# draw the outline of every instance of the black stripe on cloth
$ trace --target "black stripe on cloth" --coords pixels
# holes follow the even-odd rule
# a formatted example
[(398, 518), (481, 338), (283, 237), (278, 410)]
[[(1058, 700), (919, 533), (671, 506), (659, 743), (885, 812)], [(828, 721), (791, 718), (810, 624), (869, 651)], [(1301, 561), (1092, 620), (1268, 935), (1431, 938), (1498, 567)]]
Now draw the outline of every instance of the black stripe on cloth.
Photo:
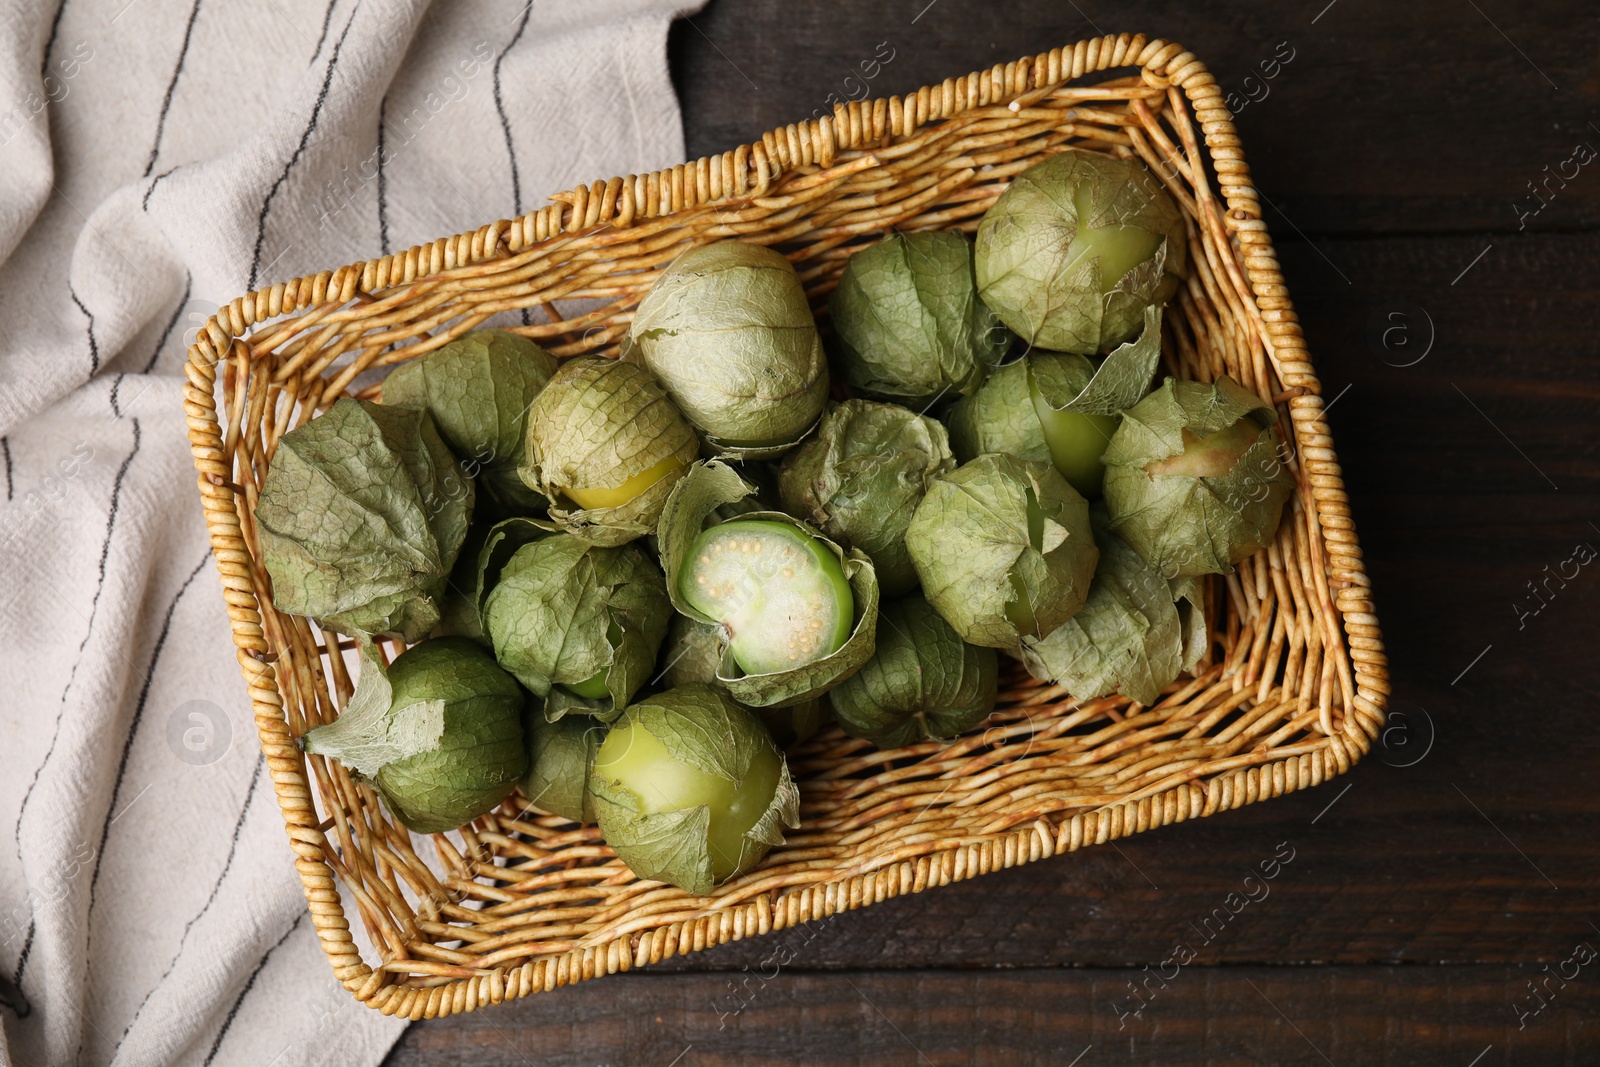
[(503, 102), (501, 71), (504, 58), (518, 42), (525, 31), (530, 20), (533, 3), (530, 2), (524, 9), (516, 32), (503, 50), (497, 55), (493, 69), (493, 96), (504, 138), (510, 164), (513, 196), (514, 217), (522, 215), (522, 206), (519, 171), (508, 115)]
[(379, 233), (381, 254), (386, 256), (390, 254), (390, 247), (387, 215), (385, 163), (385, 127), (388, 96), (386, 92), (380, 102), (380, 111), (378, 121), (376, 154), (377, 168), (377, 196)]
[(226, 1016), (222, 1027), (214, 1041), (204, 1062), (203, 1067), (210, 1067), (217, 1055), (223, 1041), (235, 1019), (246, 997), (252, 989), (257, 978), (269, 961), (273, 953), (286, 942), (310, 912), (302, 910), (289, 929), (261, 958)]
[(159, 115), (157, 128), (155, 137), (143, 176), (149, 178), (157, 160), (169, 111), (172, 103), (175, 89), (183, 71), (192, 36), (192, 32), (199, 12), (202, 0), (195, 0), (189, 15), (181, 47), (175, 67), (167, 85)]
[[(21, 989), (22, 976), (30, 953), (36, 931), (36, 924), (31, 918), (17, 967), (12, 978), (12, 986), (17, 996), (21, 998), (23, 1008), (31, 1009)], [(26, 1015), (27, 1011), (18, 1009), (19, 1018)]]
[[(92, 947), (94, 928), (92, 919), (95, 901), (95, 893), (111, 825), (126, 772), (134, 740), (138, 732), (158, 662), (169, 634), (176, 608), (195, 578), (205, 566), (210, 557), (209, 550), (175, 594), (167, 609), (144, 676), (144, 680), (122, 752), (117, 774), (104, 822), (91, 876), (85, 922), (86, 929), (85, 958), (93, 959)], [(81, 1062), (83, 1042), (87, 1034), (81, 1031), (77, 1062)]]
[(113, 411), (119, 420), (123, 415), (118, 403), (120, 389), (126, 374), (120, 372), (115, 376), (109, 396), (109, 401)]
[[(131, 450), (120, 466), (115, 478), (99, 566), (98, 584), (91, 606), (85, 635), (81, 643), (61, 699), (50, 745), (43, 761), (36, 767), (19, 809), (14, 835), (20, 854), (21, 848), (20, 831), (27, 809), (43, 768), (49, 764), (59, 739), (68, 696), (72, 690), (84, 650), (93, 632), (99, 601), (103, 592), (110, 546), (120, 505), (120, 499), (127, 472), (141, 445), (141, 429), (139, 421), (136, 417), (131, 420), (134, 440)], [(28, 957), (26, 948), (17, 970), (16, 983), (20, 989)], [(29, 942), (31, 947), (32, 935), (30, 931)]]
[(332, 78), (338, 62), (341, 49), (360, 7), (359, 2), (353, 11), (333, 49), (309, 120), (294, 152), (273, 184), (264, 200), (258, 218), (258, 231), (247, 288), (252, 290), (256, 288), (261, 265), (267, 219), (271, 205), (280, 189), (287, 181), (292, 169), (307, 147), (311, 136), (316, 128), (329, 92)]
[(94, 331), (94, 317), (69, 283), (68, 287), (71, 298), (87, 320), (87, 329), (88, 341), (91, 358), (91, 376), (99, 370), (100, 358)]
[(164, 350), (185, 309), (188, 305), (192, 292), (192, 273), (186, 270), (186, 280), (184, 293), (162, 333), (149, 359), (143, 368), (141, 373), (147, 374), (151, 372)]
[(57, 38), (67, 0), (61, 0), (52, 21), (50, 31), (43, 50), (41, 62), (41, 78), (48, 73), (50, 56)]
[(181, 957), (189, 935), (195, 924), (208, 912), (229, 872), (236, 854), (243, 827), (256, 795), (265, 765), (263, 756), (258, 754), (255, 772), (235, 824), (228, 853), (223, 867), (204, 905), (185, 925), (178, 948), (160, 979), (149, 988), (112, 1051), (110, 1062), (116, 1062), (117, 1053), (154, 991), (166, 982)]
[(332, 0), (327, 7), (319, 36), (312, 56), (308, 61), (308, 68), (320, 53), (330, 28), (332, 15), (338, 0)]
[(142, 210), (148, 211), (150, 198), (159, 183), (178, 169), (177, 165), (154, 177), (147, 188), (142, 198)]
[(6, 483), (6, 498), (9, 503), (14, 497), (13, 461), (8, 437), (0, 435), (0, 451), (3, 451)]

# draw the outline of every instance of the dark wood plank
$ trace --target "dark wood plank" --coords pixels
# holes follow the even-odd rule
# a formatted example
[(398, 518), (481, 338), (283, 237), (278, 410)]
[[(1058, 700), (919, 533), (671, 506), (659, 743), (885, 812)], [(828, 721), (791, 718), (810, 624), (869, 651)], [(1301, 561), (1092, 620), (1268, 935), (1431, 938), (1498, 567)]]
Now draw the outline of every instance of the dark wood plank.
[(1476, 967), (1164, 968), (1165, 979), (1155, 969), (813, 974), (784, 969), (776, 961), (741, 976), (613, 977), (602, 983), (544, 994), (444, 1025), (413, 1026), (387, 1061), (388, 1067), (503, 1067), (640, 1064), (705, 1067), (803, 1063), (817, 1067), (890, 1067), (1143, 1064), (1381, 1067), (1592, 1064), (1600, 1039), (1600, 978), (1592, 934), (1563, 948), (1564, 967)]
[[(1600, 29), (1583, 0), (1562, 0), (1531, 7), (1508, 4), (1331, 4), (1173, 4), (1142, 0), (1114, 4), (1064, 4), (1049, 0), (898, 0), (885, 4), (841, 4), (833, 0), (793, 0), (780, 4), (717, 2), (674, 30), (670, 55), (684, 109), (691, 158), (728, 149), (830, 105), (829, 96), (900, 94), (969, 71), (1106, 33), (1139, 32), (1183, 42), (1241, 102), (1237, 120), (1260, 187), (1305, 233), (1519, 230), (1518, 200), (1526, 211), (1536, 206), (1526, 183), (1541, 183), (1583, 141), (1599, 151), (1600, 84), (1592, 73)], [(1599, 157), (1566, 183), (1552, 182), (1548, 205), (1528, 219), (1528, 227), (1548, 230), (1600, 224)], [(894, 52), (892, 62), (875, 69), (880, 43)], [(1275, 54), (1292, 60), (1274, 67)], [(1281, 216), (1273, 225), (1292, 231)]]

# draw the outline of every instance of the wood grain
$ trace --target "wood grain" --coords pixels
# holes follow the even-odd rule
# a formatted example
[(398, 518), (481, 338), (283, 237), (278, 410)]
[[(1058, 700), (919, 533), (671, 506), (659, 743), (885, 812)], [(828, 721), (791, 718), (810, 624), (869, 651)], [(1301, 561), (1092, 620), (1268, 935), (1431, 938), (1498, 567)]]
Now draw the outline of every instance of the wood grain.
[(388, 1067), (506, 1067), (633, 1064), (679, 1067), (727, 1067), (803, 1063), (811, 1067), (900, 1067), (1146, 1064), (1275, 1065), (1285, 1067), (1404, 1067), (1439, 1064), (1481, 1067), (1592, 1063), (1600, 1017), (1600, 960), (1580, 967), (1574, 958), (1560, 978), (1556, 968), (1472, 967), (1165, 968), (1166, 977), (1141, 969), (1028, 970), (985, 973), (946, 971), (810, 974), (767, 967), (736, 975), (615, 976), (589, 990), (575, 989), (532, 998), (486, 1013), (412, 1027), (387, 1062)]
[[(1259, 186), (1306, 234), (1518, 230), (1517, 199), (1532, 207), (1527, 182), (1541, 182), (1583, 140), (1600, 151), (1600, 89), (1593, 8), (1579, 0), (1554, 0), (1534, 7), (1498, 2), (1474, 4), (1270, 3), (1048, 2), (1041, 0), (902, 0), (866, 5), (817, 0), (762, 3), (716, 1), (674, 31), (671, 58), (684, 109), (690, 158), (746, 142), (749, 136), (829, 106), (828, 94), (860, 93), (861, 66), (887, 41), (895, 58), (864, 86), (875, 97), (907, 92), (950, 76), (1103, 33), (1140, 32), (1181, 42), (1206, 63), (1223, 88), (1245, 102), (1236, 119)], [(1557, 182), (1528, 229), (1553, 230), (1600, 224), (1599, 157), (1563, 187)], [(1267, 80), (1260, 65), (1271, 60), (1285, 41), (1294, 57)], [(1291, 237), (1294, 229), (1277, 216), (1274, 237)]]

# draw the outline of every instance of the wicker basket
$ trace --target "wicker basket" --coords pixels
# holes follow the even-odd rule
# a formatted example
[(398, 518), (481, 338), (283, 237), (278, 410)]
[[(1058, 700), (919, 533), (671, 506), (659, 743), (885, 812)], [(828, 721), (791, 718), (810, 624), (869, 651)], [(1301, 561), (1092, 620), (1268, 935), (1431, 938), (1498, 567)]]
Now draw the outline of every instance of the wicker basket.
[[(337, 978), (360, 1000), (388, 1014), (433, 1018), (565, 985), (1315, 785), (1352, 767), (1379, 733), (1388, 688), (1385, 657), (1320, 395), (1230, 116), (1212, 75), (1179, 44), (1127, 35), (1091, 40), (893, 98), (853, 103), (711, 159), (573, 189), (540, 210), (392, 255), (257, 290), (218, 310), (188, 352), (186, 409), (203, 504), (259, 733), (314, 921)], [(465, 829), (431, 838), (431, 858), (340, 765), (300, 754), (292, 739), (334, 716), (351, 693), (347, 643), (271, 606), (252, 513), (278, 437), (344, 395), (377, 396), (381, 386), (354, 389), (361, 372), (428, 352), (500, 312), (532, 309), (526, 334), (560, 356), (612, 351), (657, 272), (689, 244), (729, 237), (779, 246), (795, 264), (818, 310), (851, 252), (893, 230), (971, 229), (1013, 175), (1069, 144), (1142, 159), (1164, 180), (1187, 218), (1193, 273), (1166, 318), (1168, 370), (1205, 381), (1225, 371), (1276, 404), (1291, 430), (1298, 487), (1275, 543), (1208, 588), (1214, 645), (1194, 676), (1179, 679), (1153, 708), (1112, 697), (1082, 704), (1008, 666), (998, 710), (985, 728), (948, 745), (926, 743), (884, 752), (831, 728), (790, 756), (803, 795), (803, 827), (754, 870), (703, 898), (631, 876), (593, 829), (525, 810), (518, 797)], [(365, 962), (350, 937), (350, 922), (362, 923), (380, 958)], [(567, 319), (555, 300), (603, 305)]]

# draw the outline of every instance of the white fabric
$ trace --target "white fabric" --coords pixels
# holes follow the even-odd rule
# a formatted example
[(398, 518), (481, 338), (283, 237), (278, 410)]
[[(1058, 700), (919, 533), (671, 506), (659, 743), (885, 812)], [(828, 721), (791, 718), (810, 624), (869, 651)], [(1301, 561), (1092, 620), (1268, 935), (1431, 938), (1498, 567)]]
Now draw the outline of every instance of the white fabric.
[(0, 808), (16, 826), (0, 848), (0, 1002), (0, 1065), (378, 1064), (405, 1025), (355, 1003), (335, 982), (314, 934), (256, 739), (204, 530), (180, 405), (186, 333), (220, 303), (259, 285), (401, 249), (539, 206), (547, 193), (597, 178), (672, 165), (684, 150), (664, 52), (670, 18), (704, 0), (512, 0), (433, 4), (377, 0), (0, 0), (0, 695)]

